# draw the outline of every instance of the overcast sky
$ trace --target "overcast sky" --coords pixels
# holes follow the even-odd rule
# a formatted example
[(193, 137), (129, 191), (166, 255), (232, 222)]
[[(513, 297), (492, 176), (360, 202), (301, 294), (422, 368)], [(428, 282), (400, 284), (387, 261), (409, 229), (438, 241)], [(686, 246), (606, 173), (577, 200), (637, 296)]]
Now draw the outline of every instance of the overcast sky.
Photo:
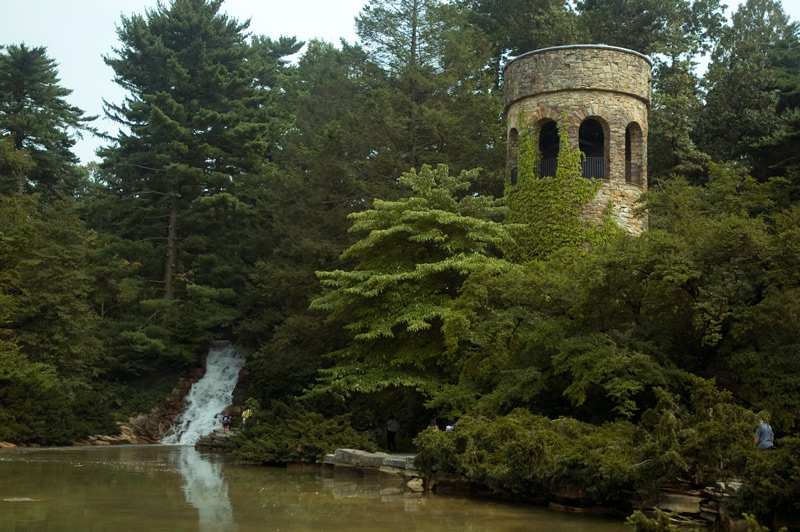
[[(147, 8), (155, 8), (158, 0), (0, 0), (0, 44), (19, 44), (23, 42), (30, 47), (46, 46), (49, 56), (57, 62), (62, 86), (74, 91), (68, 100), (89, 115), (102, 115), (102, 98), (117, 103), (121, 102), (124, 92), (112, 82), (113, 72), (102, 60), (102, 55), (112, 54), (112, 47), (117, 46), (116, 26), (120, 20), (120, 15), (143, 14)], [(340, 37), (353, 44), (356, 40), (354, 19), (368, 0), (226, 0), (222, 8), (227, 14), (240, 20), (251, 19), (250, 32), (276, 39), (281, 36), (295, 36), (299, 40), (321, 39), (338, 45)], [(97, 159), (93, 152), (103, 141), (89, 137), (79, 141), (74, 150), (83, 163)], [(794, 21), (800, 20), (800, 0), (783, 0), (784, 9)], [(95, 126), (104, 131), (115, 131), (114, 125), (103, 119), (95, 121)], [(729, 4), (738, 4), (737, 0), (728, 0)]]
[[(0, 45), (24, 43), (30, 47), (45, 46), (49, 57), (57, 62), (61, 85), (74, 91), (67, 101), (82, 109), (88, 115), (103, 115), (102, 99), (117, 103), (122, 101), (124, 93), (113, 81), (113, 70), (103, 62), (102, 55), (112, 55), (112, 47), (119, 46), (116, 30), (121, 15), (144, 14), (146, 9), (156, 7), (158, 0), (0, 0)], [(222, 10), (240, 21), (251, 19), (250, 32), (276, 39), (282, 36), (295, 36), (300, 42), (318, 38), (338, 45), (341, 37), (350, 43), (356, 42), (355, 19), (367, 0), (225, 0)], [(97, 159), (93, 152), (104, 141), (88, 136), (76, 144), (74, 151), (84, 164)], [(116, 131), (115, 125), (106, 120), (96, 120), (93, 125), (104, 131)]]

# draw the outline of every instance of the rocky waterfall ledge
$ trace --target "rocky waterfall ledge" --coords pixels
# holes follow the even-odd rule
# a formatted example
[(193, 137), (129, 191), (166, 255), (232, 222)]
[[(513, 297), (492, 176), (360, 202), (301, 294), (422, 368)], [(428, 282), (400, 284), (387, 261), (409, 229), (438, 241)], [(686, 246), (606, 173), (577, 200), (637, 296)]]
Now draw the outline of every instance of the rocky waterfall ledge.
[(200, 437), (194, 445), (195, 449), (212, 452), (224, 452), (230, 438), (238, 433), (238, 429), (232, 428), (226, 431), (223, 429), (217, 429), (206, 435)]

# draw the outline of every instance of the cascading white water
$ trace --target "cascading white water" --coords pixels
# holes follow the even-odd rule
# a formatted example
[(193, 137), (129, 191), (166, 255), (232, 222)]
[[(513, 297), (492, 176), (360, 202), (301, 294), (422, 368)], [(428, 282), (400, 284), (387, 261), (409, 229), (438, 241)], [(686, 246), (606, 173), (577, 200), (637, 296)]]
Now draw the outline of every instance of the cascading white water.
[(202, 437), (221, 427), (222, 412), (232, 403), (233, 392), (237, 382), (239, 373), (245, 361), (228, 341), (220, 341), (212, 344), (207, 357), (205, 374), (200, 380), (193, 384), (187, 396), (187, 407), (177, 422), (174, 433), (164, 438), (162, 444), (194, 444)]

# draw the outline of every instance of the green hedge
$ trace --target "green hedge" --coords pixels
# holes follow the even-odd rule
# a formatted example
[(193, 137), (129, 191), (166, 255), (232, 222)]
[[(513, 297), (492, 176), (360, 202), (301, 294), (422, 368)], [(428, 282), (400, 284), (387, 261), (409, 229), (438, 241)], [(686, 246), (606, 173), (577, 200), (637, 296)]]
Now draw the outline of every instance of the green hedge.
[(444, 432), (428, 428), (415, 439), (418, 450), (417, 466), (425, 471), (441, 470), (460, 475), (494, 490), (512, 492), (528, 496), (538, 496), (568, 490), (595, 502), (617, 500), (622, 489), (650, 493), (654, 488), (654, 479), (641, 472), (640, 454), (633, 445), (636, 440), (636, 426), (624, 421), (596, 426), (569, 418), (549, 419), (518, 408), (509, 415), (492, 419), (480, 416), (460, 419), (453, 431)]
[(325, 454), (331, 453), (338, 448), (355, 448), (370, 451), (377, 449), (375, 441), (367, 435), (358, 432), (351, 427), (349, 417), (345, 415), (328, 417), (316, 412), (310, 412), (299, 406), (273, 401), (268, 409), (261, 409), (250, 403), (253, 414), (244, 426), (240, 434), (232, 439), (227, 452), (236, 457), (270, 463), (297, 462), (306, 462), (313, 463), (321, 461)]

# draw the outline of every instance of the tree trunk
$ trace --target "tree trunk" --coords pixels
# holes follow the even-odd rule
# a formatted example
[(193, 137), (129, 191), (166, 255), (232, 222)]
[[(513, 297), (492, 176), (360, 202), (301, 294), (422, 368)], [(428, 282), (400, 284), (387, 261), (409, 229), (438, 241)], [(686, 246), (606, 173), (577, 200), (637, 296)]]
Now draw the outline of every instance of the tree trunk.
[(164, 298), (168, 300), (174, 299), (174, 274), (178, 259), (178, 225), (179, 203), (181, 196), (181, 185), (176, 183), (173, 189), (173, 193), (170, 199), (170, 209), (167, 246), (166, 265), (164, 275)]
[[(24, 192), (24, 187), (26, 180), (26, 173), (21, 167), (17, 172), (17, 191), (21, 196)], [(22, 153), (23, 147), (21, 140), (15, 140), (14, 144), (14, 148), (18, 153)]]
[(409, 116), (409, 163), (411, 168), (416, 168), (416, 120), (417, 92), (416, 75), (418, 74), (417, 67), (417, 53), (419, 18), (419, 0), (414, 0), (412, 14), (411, 28), (412, 32), (411, 40), (410, 69), (411, 74), (410, 85), (410, 98), (411, 104)]

